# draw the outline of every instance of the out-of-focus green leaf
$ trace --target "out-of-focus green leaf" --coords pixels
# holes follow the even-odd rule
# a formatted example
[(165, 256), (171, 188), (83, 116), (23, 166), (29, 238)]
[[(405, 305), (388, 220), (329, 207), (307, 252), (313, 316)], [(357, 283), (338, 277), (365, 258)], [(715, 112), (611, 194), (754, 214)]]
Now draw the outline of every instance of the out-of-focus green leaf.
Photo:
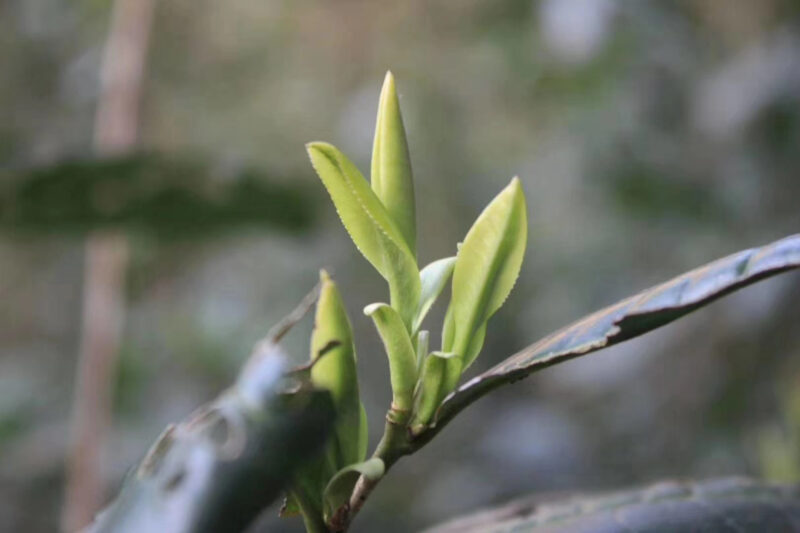
[(214, 164), (195, 158), (152, 153), (106, 158), (70, 160), (39, 168), (0, 171), (0, 228), (29, 232), (48, 233), (82, 232), (108, 228), (141, 231), (160, 237), (206, 237), (209, 233), (244, 225), (273, 227), (286, 230), (300, 230), (309, 227), (314, 210), (311, 194), (295, 180), (283, 182), (269, 179), (262, 172), (252, 168), (239, 169)]
[(355, 485), (361, 475), (371, 481), (379, 480), (383, 475), (385, 470), (383, 461), (379, 458), (372, 458), (366, 461), (348, 466), (339, 471), (330, 481), (324, 491), (323, 497), (324, 503), (324, 517), (327, 523), (330, 521), (334, 513), (349, 501), (350, 496)]
[(446, 285), (452, 274), (455, 265), (456, 257), (449, 257), (432, 262), (425, 267), (420, 271), (421, 285), (421, 293), (419, 305), (415, 315), (412, 327), (412, 336), (417, 333), (426, 315)]
[(796, 532), (800, 526), (800, 487), (789, 485), (774, 485), (743, 478), (724, 478), (700, 482), (664, 482), (642, 489), (607, 494), (580, 496), (554, 501), (541, 501), (541, 497), (523, 499), (504, 506), (461, 518), (431, 529), (425, 533), (508, 533), (512, 532), (551, 533), (624, 533), (633, 532), (650, 533), (691, 531), (718, 532)]
[(800, 267), (800, 233), (762, 247), (742, 251), (689, 272), (590, 315), (546, 337), (464, 384), (445, 400), (437, 416), (438, 421), (447, 421), (467, 405), (498, 386), (521, 379), (533, 372), (572, 358), (600, 350), (658, 328), (740, 288), (765, 278)]
[(329, 392), (303, 387), (291, 394), (280, 392), (285, 369), (274, 345), (256, 353), (243, 370), (235, 385), (213, 402), (200, 409), (186, 421), (169, 428), (153, 446), (136, 470), (128, 476), (118, 497), (87, 530), (92, 533), (130, 533), (146, 531), (169, 531), (175, 533), (236, 532), (245, 530), (265, 507), (278, 496), (296, 470), (321, 449), (333, 427), (335, 414)]
[(520, 270), (527, 240), (527, 219), (525, 199), (519, 179), (515, 177), (510, 184), (486, 207), (471, 228), (458, 252), (453, 275), (451, 310), (448, 314), (445, 325), (443, 351), (457, 353), (463, 357), (464, 369), (475, 360), (482, 346), (486, 325), (489, 319), (503, 303), (512, 289)]
[(412, 399), (417, 376), (416, 355), (408, 332), (404, 326), (398, 313), (391, 307), (384, 303), (376, 303), (368, 306), (364, 309), (364, 313), (372, 318), (380, 335), (389, 359), (390, 377), (393, 394), (392, 409), (409, 415), (412, 407)]
[(338, 149), (327, 143), (315, 142), (307, 145), (312, 164), (329, 193), (344, 225), (358, 249), (389, 283), (392, 306), (400, 313), (404, 323), (409, 330), (420, 296), (420, 279), (415, 257), (381, 202), (373, 192), (357, 168)]
[(380, 96), (373, 147), (371, 170), (371, 187), (384, 206), (405, 240), (411, 253), (416, 255), (416, 221), (413, 179), (409, 152), (394, 78), (391, 72), (387, 72)]
[[(311, 380), (314, 385), (331, 393), (337, 413), (336, 439), (331, 442), (335, 445), (334, 462), (336, 469), (365, 459), (360, 453), (362, 433), (367, 431), (361, 428), (361, 406), (356, 368), (356, 357), (350, 322), (348, 318), (337, 287), (324, 270), (320, 275), (320, 289), (311, 341), (311, 358), (315, 361), (311, 369)], [(338, 341), (339, 345), (329, 351), (317, 361), (321, 353), (333, 341)]]
[(291, 494), (287, 494), (284, 498), (283, 503), (279, 511), (279, 517), (284, 518), (289, 518), (299, 516), (301, 515), (301, 509), (295, 497)]

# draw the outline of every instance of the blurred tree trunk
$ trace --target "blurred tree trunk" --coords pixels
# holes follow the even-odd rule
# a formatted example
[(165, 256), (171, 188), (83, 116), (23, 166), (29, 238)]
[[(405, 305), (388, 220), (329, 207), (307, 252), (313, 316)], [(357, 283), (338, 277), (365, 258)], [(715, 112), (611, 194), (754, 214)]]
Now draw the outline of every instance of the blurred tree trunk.
[[(70, 453), (68, 461), (65, 500), (62, 517), (62, 528), (70, 533), (86, 525), (103, 503), (104, 493), (102, 468), (106, 443), (110, 427), (114, 376), (125, 314), (124, 295), (128, 250), (126, 238), (122, 233), (97, 233), (89, 236), (86, 249), (81, 342), (75, 386)], [(95, 121), (94, 147), (97, 155), (112, 155), (130, 151), (137, 142), (139, 102), (152, 18), (154, 0), (116, 0), (112, 9), (112, 18), (101, 71), (101, 89)]]

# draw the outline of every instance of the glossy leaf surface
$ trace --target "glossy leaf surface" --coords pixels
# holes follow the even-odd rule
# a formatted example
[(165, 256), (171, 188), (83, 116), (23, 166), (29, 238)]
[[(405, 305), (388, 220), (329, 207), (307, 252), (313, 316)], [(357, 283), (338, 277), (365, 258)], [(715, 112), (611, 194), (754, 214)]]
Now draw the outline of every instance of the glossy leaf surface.
[(745, 250), (703, 266), (590, 315), (546, 337), (464, 384), (446, 399), (439, 412), (438, 419), (447, 420), (470, 403), (500, 385), (518, 380), (535, 371), (566, 360), (600, 350), (658, 328), (695, 310), (733, 291), (765, 278), (800, 267), (800, 233), (759, 248)]
[(427, 531), (427, 533), (509, 533), (514, 532), (547, 533), (659, 533), (687, 531), (717, 533), (764, 532), (788, 532), (800, 530), (800, 487), (787, 485), (773, 485), (743, 478), (725, 478), (701, 482), (665, 482), (642, 489), (597, 495), (579, 496), (562, 500), (541, 501), (541, 497), (520, 500), (502, 507), (459, 519)]

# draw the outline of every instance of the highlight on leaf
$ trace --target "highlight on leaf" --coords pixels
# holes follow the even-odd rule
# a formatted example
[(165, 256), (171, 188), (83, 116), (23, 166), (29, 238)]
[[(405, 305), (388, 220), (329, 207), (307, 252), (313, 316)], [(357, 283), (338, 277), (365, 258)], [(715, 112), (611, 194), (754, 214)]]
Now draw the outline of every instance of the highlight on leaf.
[(377, 328), (389, 360), (391, 385), (393, 394), (392, 407), (395, 416), (402, 418), (409, 416), (412, 406), (412, 399), (417, 377), (416, 355), (411, 339), (398, 314), (393, 308), (384, 303), (376, 303), (368, 306), (364, 309), (364, 313), (372, 318)]

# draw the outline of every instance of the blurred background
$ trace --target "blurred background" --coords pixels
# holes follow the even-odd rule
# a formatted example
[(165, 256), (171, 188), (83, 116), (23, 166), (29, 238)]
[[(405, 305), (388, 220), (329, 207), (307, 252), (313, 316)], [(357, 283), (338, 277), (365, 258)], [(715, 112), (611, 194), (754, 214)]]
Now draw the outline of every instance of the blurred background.
[[(305, 141), (334, 142), (367, 172), (379, 89), (387, 68), (397, 77), (415, 175), (421, 264), (452, 254), (481, 208), (517, 173), (528, 196), (530, 232), (527, 256), (517, 288), (491, 324), (484, 352), (470, 373), (485, 369), (568, 321), (705, 262), (800, 231), (800, 4), (791, 0), (683, 0), (678, 2), (591, 0), (400, 2), (281, 0), (155, 0), (138, 100), (136, 145), (120, 148), (146, 155), (103, 167), (91, 162), (103, 150), (96, 111), (101, 97), (100, 72), (110, 33), (113, 4), (110, 0), (3, 0), (0, 6), (0, 530), (49, 532), (59, 528), (71, 439), (90, 231), (117, 225), (127, 244), (120, 299), (126, 315), (112, 372), (111, 423), (100, 470), (105, 502), (166, 423), (177, 421), (227, 386), (255, 342), (315, 284), (320, 267), (327, 267), (341, 287), (355, 329), (362, 389), (375, 445), (389, 400), (387, 363), (363, 306), (387, 298), (384, 283), (352, 246), (305, 155)], [(476, 403), (421, 452), (400, 462), (359, 518), (355, 531), (405, 532), (526, 493), (609, 489), (674, 477), (699, 478), (738, 474), (797, 480), (800, 470), (796, 423), (800, 400), (800, 277), (796, 272), (752, 286), (656, 333), (543, 372)], [(285, 346), (298, 363), (308, 358), (309, 319), (289, 335)], [(300, 520), (277, 521), (274, 508), (253, 531), (300, 531)], [(438, 304), (427, 323), (437, 340), (444, 305)]]

